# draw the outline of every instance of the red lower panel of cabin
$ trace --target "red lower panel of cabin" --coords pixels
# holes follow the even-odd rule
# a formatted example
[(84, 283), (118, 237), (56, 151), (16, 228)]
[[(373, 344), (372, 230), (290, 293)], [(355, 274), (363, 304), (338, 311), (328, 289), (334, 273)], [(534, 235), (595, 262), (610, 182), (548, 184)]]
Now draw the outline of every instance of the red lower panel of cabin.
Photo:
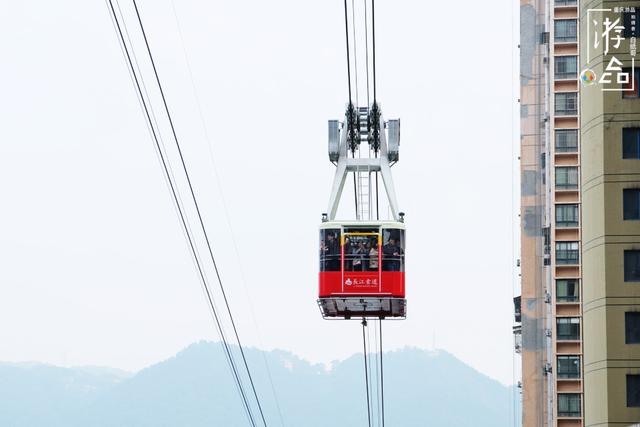
[(373, 296), (405, 298), (405, 272), (386, 271), (380, 272), (347, 271), (343, 272), (338, 271), (336, 272), (319, 272), (319, 298), (338, 296)]

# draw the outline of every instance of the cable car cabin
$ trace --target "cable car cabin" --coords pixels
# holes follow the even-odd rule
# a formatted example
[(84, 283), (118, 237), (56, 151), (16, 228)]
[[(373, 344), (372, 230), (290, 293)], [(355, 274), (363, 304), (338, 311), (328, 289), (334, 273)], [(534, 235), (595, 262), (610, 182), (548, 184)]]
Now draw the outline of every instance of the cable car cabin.
[(318, 302), (324, 318), (379, 317), (406, 317), (405, 284), (405, 223), (393, 221), (328, 221), (320, 225), (320, 247), (319, 298)]

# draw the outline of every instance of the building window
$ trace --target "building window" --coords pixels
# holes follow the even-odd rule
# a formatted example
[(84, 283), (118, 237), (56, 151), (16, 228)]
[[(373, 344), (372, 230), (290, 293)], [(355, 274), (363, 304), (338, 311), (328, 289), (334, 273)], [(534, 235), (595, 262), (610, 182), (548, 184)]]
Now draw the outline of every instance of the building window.
[(581, 395), (576, 393), (563, 393), (558, 395), (558, 417), (581, 417)]
[(623, 136), (622, 159), (636, 159), (640, 158), (640, 128), (623, 128)]
[(555, 2), (555, 6), (564, 6), (577, 5), (577, 0), (556, 0)]
[(555, 75), (555, 79), (573, 79), (577, 78), (577, 56), (557, 56), (554, 63)]
[(623, 32), (623, 36), (626, 38), (636, 37), (640, 37), (640, 9), (633, 12), (623, 12), (623, 23), (624, 27)]
[(580, 378), (580, 360), (579, 356), (557, 356), (557, 377), (560, 379), (575, 379)]
[(636, 220), (640, 219), (640, 189), (623, 189), (623, 220)]
[(575, 302), (579, 301), (579, 284), (577, 279), (557, 279), (556, 282), (556, 302)]
[(573, 189), (577, 189), (578, 185), (578, 167), (555, 167), (555, 184), (557, 189), (562, 190)]
[(556, 265), (574, 265), (579, 263), (579, 242), (556, 242)]
[(565, 340), (574, 341), (580, 339), (580, 322), (579, 318), (575, 317), (563, 317), (561, 318), (557, 318), (557, 340)]
[(640, 250), (624, 250), (624, 282), (636, 282), (640, 281)]
[(578, 94), (575, 92), (569, 92), (565, 93), (555, 93), (555, 115), (577, 115), (578, 101)]
[(640, 90), (639, 86), (640, 80), (640, 70), (636, 68), (634, 72), (630, 69), (624, 69), (623, 72), (630, 74), (629, 83), (622, 83), (622, 98), (636, 99), (640, 97)]
[(575, 42), (577, 39), (577, 20), (573, 19), (563, 19), (561, 20), (556, 20), (554, 24), (555, 42)]
[(625, 312), (625, 344), (640, 344), (640, 312)]
[(556, 152), (577, 152), (578, 146), (578, 129), (566, 129), (564, 130), (555, 130), (555, 148)]
[(577, 227), (578, 225), (579, 217), (578, 204), (556, 204), (556, 214), (555, 219), (557, 227)]
[(627, 374), (626, 377), (627, 406), (628, 407), (640, 407), (640, 375), (636, 374)]

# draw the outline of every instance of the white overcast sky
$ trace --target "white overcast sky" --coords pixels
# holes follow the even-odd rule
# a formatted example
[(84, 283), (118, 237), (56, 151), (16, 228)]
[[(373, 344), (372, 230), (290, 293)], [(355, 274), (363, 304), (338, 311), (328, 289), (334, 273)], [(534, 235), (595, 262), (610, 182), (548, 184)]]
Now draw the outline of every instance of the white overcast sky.
[[(0, 132), (0, 361), (38, 361), (62, 365), (104, 365), (133, 371), (164, 359), (199, 339), (218, 340), (104, 1), (0, 1)], [(326, 363), (361, 351), (359, 323), (322, 321), (317, 305), (317, 226), (326, 207), (333, 171), (326, 154), (327, 119), (341, 118), (347, 98), (342, 0), (211, 1), (173, 0), (209, 137), (205, 138), (171, 0), (138, 1), (182, 144), (245, 345), (289, 350), (308, 360)], [(401, 210), (406, 211), (408, 320), (386, 323), (385, 343), (388, 350), (408, 346), (446, 349), (475, 368), (505, 383), (512, 383), (512, 223), (512, 178), (517, 140), (512, 128), (517, 75), (512, 66), (514, 41), (511, 1), (493, 5), (466, 0), (453, 3), (410, 0), (376, 1), (378, 97), (387, 118), (402, 118), (401, 160), (393, 169)], [(128, 14), (129, 32), (137, 32), (136, 21)], [(146, 84), (153, 87), (152, 74), (146, 73)], [(135, 54), (145, 57), (141, 44)]]

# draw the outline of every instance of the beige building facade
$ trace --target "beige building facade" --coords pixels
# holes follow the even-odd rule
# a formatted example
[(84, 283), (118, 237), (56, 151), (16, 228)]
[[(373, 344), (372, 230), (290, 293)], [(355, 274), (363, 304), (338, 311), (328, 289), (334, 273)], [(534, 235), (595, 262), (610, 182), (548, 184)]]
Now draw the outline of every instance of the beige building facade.
[(617, 82), (616, 75), (612, 75), (612, 84), (583, 85), (581, 89), (581, 177), (583, 208), (582, 219), (583, 289), (585, 405), (585, 426), (628, 426), (640, 422), (640, 157), (638, 152), (640, 137), (640, 102), (637, 71), (631, 73), (632, 59), (630, 41), (639, 32), (629, 27), (637, 20), (640, 29), (640, 2), (582, 1), (580, 14), (597, 28), (608, 18), (611, 23), (617, 20), (626, 28), (619, 34), (625, 37), (617, 48), (610, 46), (609, 52), (605, 54), (605, 43), (594, 43), (601, 38), (601, 34), (594, 34), (594, 28), (582, 28), (580, 37), (593, 39), (581, 46), (581, 69), (590, 68), (599, 79), (614, 57), (631, 77), (628, 85)]

